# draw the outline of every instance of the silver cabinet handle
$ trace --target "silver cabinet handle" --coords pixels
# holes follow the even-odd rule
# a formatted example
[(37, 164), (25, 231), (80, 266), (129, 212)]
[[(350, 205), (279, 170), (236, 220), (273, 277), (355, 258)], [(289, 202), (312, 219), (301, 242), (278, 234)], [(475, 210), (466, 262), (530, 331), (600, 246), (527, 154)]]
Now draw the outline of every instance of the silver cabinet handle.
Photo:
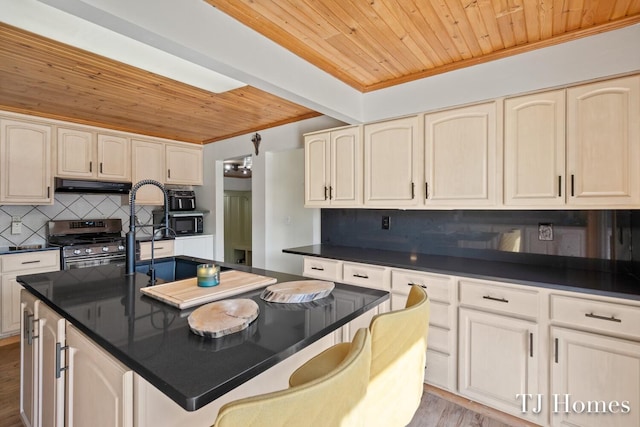
[(55, 367), (55, 371), (56, 379), (60, 378), (62, 371), (67, 370), (69, 366), (62, 367), (62, 361), (61, 352), (66, 350), (70, 347), (66, 346), (62, 346), (59, 342), (56, 345)]
[(622, 322), (622, 320), (617, 318), (614, 316), (609, 317), (597, 315), (592, 312), (593, 313), (585, 313), (585, 317), (615, 322), (620, 323)]
[(40, 260), (32, 260), (30, 261), (24, 261), (20, 263), (23, 265), (28, 264), (32, 264), (39, 263), (42, 261)]

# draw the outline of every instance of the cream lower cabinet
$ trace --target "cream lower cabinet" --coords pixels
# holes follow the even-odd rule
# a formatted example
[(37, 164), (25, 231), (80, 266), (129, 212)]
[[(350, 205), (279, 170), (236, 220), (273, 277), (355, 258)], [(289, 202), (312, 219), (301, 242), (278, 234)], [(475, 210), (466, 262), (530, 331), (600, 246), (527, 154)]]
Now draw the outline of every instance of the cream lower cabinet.
[(121, 427), (133, 425), (133, 372), (117, 361), (80, 332), (72, 324), (67, 324), (66, 333), (66, 343), (68, 347), (67, 400), (67, 426), (114, 426)]
[(23, 320), (21, 347), (21, 383), (20, 410), (23, 421), (27, 426), (133, 426), (133, 373), (86, 337), (47, 306), (24, 290), (22, 294)]
[(423, 286), (429, 297), (431, 309), (428, 334), (426, 359), (425, 382), (450, 391), (456, 391), (457, 365), (456, 338), (457, 322), (455, 306), (455, 282), (452, 276), (425, 273), (409, 270), (391, 269), (391, 310), (400, 310), (405, 308), (410, 286), (415, 285)]
[(39, 205), (54, 204), (51, 147), (52, 126), (29, 121), (0, 118), (0, 204), (15, 205)]
[[(169, 239), (165, 240), (157, 240), (153, 242), (153, 253), (154, 259), (157, 259), (165, 257), (170, 257), (174, 256), (175, 252), (175, 245), (174, 240)], [(140, 242), (140, 260), (150, 260), (152, 253), (152, 241), (146, 241), (144, 242)]]
[(0, 336), (7, 335), (18, 334), (21, 323), (21, 311), (20, 294), (22, 287), (15, 278), (20, 275), (40, 273), (54, 271), (59, 271), (59, 250), (52, 250), (50, 251), (40, 251), (24, 253), (9, 254), (0, 256), (0, 299)]
[(459, 357), (458, 370), (458, 392), (462, 395), (479, 401), (499, 410), (540, 423), (544, 423), (544, 411), (537, 414), (533, 411), (523, 412), (520, 396), (529, 394), (534, 395), (541, 393), (539, 382), (541, 371), (540, 366), (541, 350), (538, 321), (539, 294), (534, 290), (520, 289), (494, 282), (459, 279), (459, 295), (460, 307), (458, 311), (459, 321), (458, 351)]
[(599, 426), (634, 427), (640, 425), (640, 328), (640, 307), (596, 299), (553, 294), (550, 298), (551, 338), (552, 355), (550, 368), (551, 382), (549, 404), (553, 426), (570, 426), (593, 427)]
[[(343, 262), (343, 268), (342, 283), (382, 290), (390, 291), (390, 271), (387, 267), (347, 262)], [(368, 328), (374, 315), (389, 311), (391, 304), (388, 300), (383, 303), (370, 310), (352, 321), (344, 327), (344, 332), (343, 341), (351, 341), (356, 332), (360, 328)]]
[(61, 427), (65, 425), (65, 375), (58, 375), (57, 357), (65, 343), (65, 322), (60, 316), (29, 293), (23, 290), (22, 295), (23, 319), (21, 341), (21, 379), (20, 410), (21, 418), (26, 426), (52, 426)]

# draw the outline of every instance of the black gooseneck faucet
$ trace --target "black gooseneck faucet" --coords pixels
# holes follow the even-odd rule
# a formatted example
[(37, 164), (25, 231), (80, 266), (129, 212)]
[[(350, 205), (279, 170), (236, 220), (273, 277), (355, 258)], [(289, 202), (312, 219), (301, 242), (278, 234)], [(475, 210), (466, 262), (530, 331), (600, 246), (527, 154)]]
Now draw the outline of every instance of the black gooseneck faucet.
[[(162, 190), (164, 198), (164, 220), (165, 236), (168, 236), (169, 231), (168, 224), (168, 214), (169, 210), (168, 201), (168, 195), (164, 186), (164, 185), (157, 181), (149, 179), (145, 179), (140, 181), (133, 186), (130, 193), (130, 207), (129, 230), (126, 234), (126, 275), (133, 275), (135, 271), (136, 252), (135, 243), (136, 224), (135, 223), (135, 199), (137, 191), (139, 188), (145, 185), (154, 185)], [(154, 235), (152, 230), (152, 240)]]

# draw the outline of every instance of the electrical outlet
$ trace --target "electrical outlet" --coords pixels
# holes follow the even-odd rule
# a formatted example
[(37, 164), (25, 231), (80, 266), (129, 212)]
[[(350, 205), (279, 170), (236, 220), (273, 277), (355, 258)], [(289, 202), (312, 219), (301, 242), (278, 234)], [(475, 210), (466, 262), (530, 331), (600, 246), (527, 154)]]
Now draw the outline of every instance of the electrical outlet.
[(15, 217), (12, 217), (11, 228), (11, 234), (13, 235), (17, 235), (22, 233), (22, 224), (21, 217), (17, 216), (13, 216)]
[(383, 216), (382, 219), (382, 229), (385, 230), (389, 230), (390, 228), (390, 217), (388, 216)]
[(538, 228), (538, 237), (540, 241), (553, 241), (554, 237), (553, 234), (553, 224), (551, 223), (539, 223)]

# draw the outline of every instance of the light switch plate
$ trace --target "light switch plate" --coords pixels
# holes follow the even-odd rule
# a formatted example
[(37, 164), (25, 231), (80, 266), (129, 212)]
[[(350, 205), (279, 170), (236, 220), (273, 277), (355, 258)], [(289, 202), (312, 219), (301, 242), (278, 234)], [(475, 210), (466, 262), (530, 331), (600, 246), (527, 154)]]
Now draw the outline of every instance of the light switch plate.
[(554, 238), (553, 233), (553, 224), (549, 223), (539, 223), (538, 228), (538, 237), (540, 241), (553, 241)]
[(11, 234), (13, 235), (17, 235), (22, 233), (22, 222), (20, 221), (12, 221), (11, 226)]

